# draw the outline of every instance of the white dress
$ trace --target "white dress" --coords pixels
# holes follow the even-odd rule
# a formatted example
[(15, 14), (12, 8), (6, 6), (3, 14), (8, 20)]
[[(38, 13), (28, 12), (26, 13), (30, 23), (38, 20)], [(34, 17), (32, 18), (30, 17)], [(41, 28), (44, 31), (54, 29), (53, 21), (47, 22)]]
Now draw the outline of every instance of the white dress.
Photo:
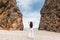
[(29, 33), (29, 38), (34, 38), (34, 32), (33, 28), (30, 28)]

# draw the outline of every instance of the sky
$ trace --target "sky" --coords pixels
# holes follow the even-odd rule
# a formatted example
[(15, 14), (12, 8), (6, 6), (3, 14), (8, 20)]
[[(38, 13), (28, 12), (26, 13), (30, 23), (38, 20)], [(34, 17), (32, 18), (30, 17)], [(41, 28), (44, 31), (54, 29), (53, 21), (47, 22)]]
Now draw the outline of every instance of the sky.
[(39, 26), (40, 19), (41, 15), (40, 16), (40, 11), (42, 8), (44, 4), (45, 0), (16, 0), (18, 8), (19, 8), (23, 16), (23, 22), (24, 28), (29, 28), (29, 26), (28, 22), (32, 21), (34, 26), (32, 27), (34, 28), (38, 28)]

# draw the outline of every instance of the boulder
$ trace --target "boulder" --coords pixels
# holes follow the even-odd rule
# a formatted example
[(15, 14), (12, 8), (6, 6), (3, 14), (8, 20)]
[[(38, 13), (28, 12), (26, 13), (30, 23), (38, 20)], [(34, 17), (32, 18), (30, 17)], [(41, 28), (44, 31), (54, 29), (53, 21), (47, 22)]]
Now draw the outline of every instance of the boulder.
[(22, 15), (16, 4), (16, 0), (0, 0), (0, 29), (9, 30), (23, 30)]
[(40, 30), (40, 29), (49, 31), (60, 32), (60, 0), (45, 0), (44, 6), (43, 7), (41, 11), (40, 10), (41, 17), (39, 27), (38, 29)]

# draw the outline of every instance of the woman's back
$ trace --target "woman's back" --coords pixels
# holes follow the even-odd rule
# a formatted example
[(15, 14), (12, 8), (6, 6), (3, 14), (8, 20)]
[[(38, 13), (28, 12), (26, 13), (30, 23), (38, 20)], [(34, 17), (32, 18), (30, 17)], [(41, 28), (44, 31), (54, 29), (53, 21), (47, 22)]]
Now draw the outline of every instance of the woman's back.
[(29, 25), (30, 27), (29, 34), (29, 38), (34, 39), (34, 35), (33, 24), (31, 21)]

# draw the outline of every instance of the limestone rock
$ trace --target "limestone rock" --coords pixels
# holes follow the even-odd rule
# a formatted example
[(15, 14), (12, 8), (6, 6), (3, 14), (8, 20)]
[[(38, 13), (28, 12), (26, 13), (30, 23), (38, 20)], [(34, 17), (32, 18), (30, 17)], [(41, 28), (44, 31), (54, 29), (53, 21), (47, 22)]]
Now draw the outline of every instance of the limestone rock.
[(0, 0), (0, 29), (9, 30), (23, 30), (22, 15), (16, 4), (16, 0)]
[(51, 31), (60, 32), (60, 0), (45, 0), (45, 3), (41, 11), (41, 15), (40, 24), (38, 29), (41, 29)]

